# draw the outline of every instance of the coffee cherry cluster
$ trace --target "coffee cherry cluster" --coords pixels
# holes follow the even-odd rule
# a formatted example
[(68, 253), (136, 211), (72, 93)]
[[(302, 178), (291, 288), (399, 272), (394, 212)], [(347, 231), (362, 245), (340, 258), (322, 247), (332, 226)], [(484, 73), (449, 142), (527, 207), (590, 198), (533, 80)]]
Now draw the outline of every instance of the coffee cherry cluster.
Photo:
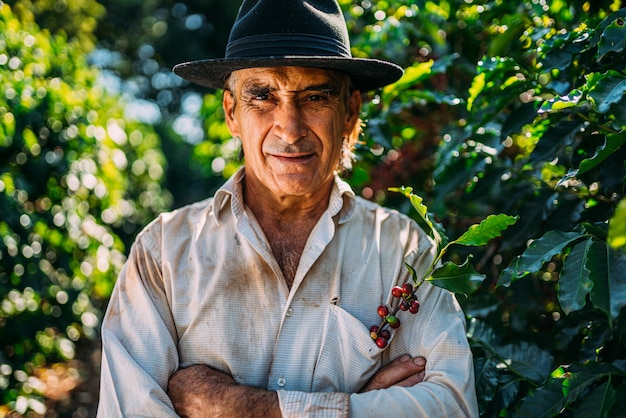
[(386, 327), (388, 326), (393, 329), (398, 328), (401, 324), (397, 314), (399, 310), (408, 311), (413, 314), (417, 314), (420, 308), (420, 304), (415, 293), (419, 286), (414, 286), (408, 282), (401, 286), (395, 286), (392, 290), (392, 295), (400, 301), (392, 311), (387, 305), (380, 305), (377, 311), (382, 320), (380, 325), (373, 325), (370, 329), (370, 335), (379, 348), (385, 348), (391, 336), (390, 332)]

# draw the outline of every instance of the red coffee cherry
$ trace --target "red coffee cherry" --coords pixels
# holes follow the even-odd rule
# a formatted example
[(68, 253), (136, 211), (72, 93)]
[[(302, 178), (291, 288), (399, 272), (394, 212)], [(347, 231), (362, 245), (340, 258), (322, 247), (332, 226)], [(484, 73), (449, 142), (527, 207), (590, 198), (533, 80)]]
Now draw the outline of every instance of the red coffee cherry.
[(409, 283), (405, 283), (402, 287), (404, 297), (405, 296), (407, 296), (411, 294), (413, 290), (413, 286)]
[(399, 298), (403, 296), (403, 288), (399, 286), (395, 286), (392, 290), (392, 294), (394, 297)]
[(375, 342), (378, 347), (381, 348), (381, 349), (386, 347), (388, 343), (388, 340), (385, 338), (381, 336), (379, 336), (376, 340)]
[(420, 308), (420, 304), (418, 300), (413, 300), (411, 303), (409, 310), (411, 313), (416, 314), (417, 314)]

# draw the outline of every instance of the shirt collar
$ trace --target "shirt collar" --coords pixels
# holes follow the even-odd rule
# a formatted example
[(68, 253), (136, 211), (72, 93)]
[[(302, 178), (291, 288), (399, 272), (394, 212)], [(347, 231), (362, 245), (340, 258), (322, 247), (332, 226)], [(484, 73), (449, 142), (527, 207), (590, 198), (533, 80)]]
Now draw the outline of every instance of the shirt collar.
[(354, 212), (356, 201), (354, 192), (348, 183), (343, 180), (337, 175), (335, 175), (335, 183), (331, 192), (328, 210), (331, 216), (339, 215), (338, 218), (338, 223), (343, 224), (349, 220)]
[[(226, 206), (230, 197), (231, 207), (234, 215), (237, 217), (245, 212), (245, 206), (243, 200), (243, 195), (242, 182), (244, 179), (244, 169), (242, 166), (234, 175), (230, 177), (222, 187), (215, 193), (213, 209), (213, 215), (217, 223), (219, 223), (220, 214)], [(349, 184), (343, 180), (337, 175), (335, 175), (334, 184), (331, 193), (328, 209), (329, 214), (333, 217), (338, 215), (338, 223), (341, 224), (349, 220), (354, 211), (356, 202), (355, 195)]]

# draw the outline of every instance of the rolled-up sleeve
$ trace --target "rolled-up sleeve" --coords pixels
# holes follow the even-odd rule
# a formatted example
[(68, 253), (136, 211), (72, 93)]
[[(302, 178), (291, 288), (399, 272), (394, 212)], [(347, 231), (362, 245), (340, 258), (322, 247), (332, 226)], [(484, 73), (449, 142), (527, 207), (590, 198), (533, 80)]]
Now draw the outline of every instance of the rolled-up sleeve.
[(349, 415), (349, 406), (350, 402), (349, 395), (344, 393), (310, 393), (295, 391), (284, 391), (280, 390), (278, 394), (281, 412), (284, 418), (299, 418), (303, 417), (312, 418), (347, 418)]
[(167, 384), (170, 376), (178, 367), (178, 355), (176, 346), (175, 329), (166, 298), (158, 261), (155, 257), (158, 253), (157, 249), (139, 239), (133, 246), (128, 259), (117, 281), (104, 318), (102, 330), (102, 356), (100, 396), (97, 417), (160, 416), (158, 417), (177, 416), (166, 393)]

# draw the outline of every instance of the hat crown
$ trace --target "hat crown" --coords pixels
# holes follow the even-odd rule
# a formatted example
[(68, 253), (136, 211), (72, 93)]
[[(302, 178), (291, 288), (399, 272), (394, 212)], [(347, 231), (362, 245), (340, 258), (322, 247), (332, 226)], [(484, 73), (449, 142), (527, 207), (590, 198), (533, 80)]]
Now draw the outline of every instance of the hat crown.
[(341, 9), (336, 0), (244, 0), (241, 6), (230, 34), (225, 57), (230, 58), (278, 57), (293, 56), (324, 56), (351, 57), (348, 31)]
[(212, 88), (223, 88), (228, 75), (237, 70), (263, 67), (292, 66), (318, 68), (342, 72), (349, 75), (354, 87), (364, 91), (376, 89), (398, 80), (403, 74), (401, 67), (389, 62), (368, 58), (355, 58), (351, 56), (349, 38), (346, 22), (337, 0), (243, 0), (229, 37), (225, 57), (221, 59), (208, 59), (192, 61), (179, 64), (174, 67), (174, 72), (186, 80)]

